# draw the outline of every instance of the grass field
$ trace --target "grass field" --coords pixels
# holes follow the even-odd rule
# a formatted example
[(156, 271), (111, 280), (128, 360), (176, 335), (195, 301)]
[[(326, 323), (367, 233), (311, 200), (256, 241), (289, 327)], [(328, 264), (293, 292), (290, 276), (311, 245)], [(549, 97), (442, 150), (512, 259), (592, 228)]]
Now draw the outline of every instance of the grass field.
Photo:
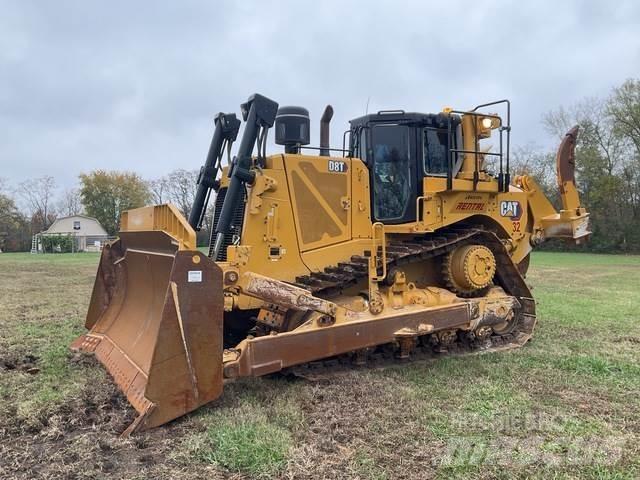
[(238, 478), (269, 477), (298, 478), (584, 478), (617, 479), (640, 478), (640, 257), (547, 253), (536, 253), (528, 277), (538, 302), (539, 321), (534, 340), (518, 351), (406, 364), (375, 370), (346, 371), (318, 381), (275, 377), (243, 380), (229, 385), (220, 400), (167, 426), (126, 439), (117, 436), (134, 415), (103, 370), (88, 356), (73, 356), (66, 347), (81, 332), (98, 257), (92, 254), (58, 255), (0, 254), (0, 478)]

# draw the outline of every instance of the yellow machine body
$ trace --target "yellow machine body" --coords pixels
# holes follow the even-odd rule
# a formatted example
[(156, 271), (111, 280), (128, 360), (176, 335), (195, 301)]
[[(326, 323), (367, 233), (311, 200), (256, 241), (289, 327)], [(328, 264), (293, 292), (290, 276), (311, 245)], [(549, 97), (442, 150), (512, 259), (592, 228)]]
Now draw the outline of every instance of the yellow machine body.
[[(241, 376), (261, 375), (344, 354), (357, 361), (379, 346), (391, 346), (397, 357), (406, 358), (418, 347), (445, 353), (450, 348), (492, 350), (522, 346), (531, 336), (535, 323), (535, 305), (524, 280), (530, 250), (547, 238), (560, 237), (579, 242), (588, 237), (588, 214), (579, 202), (573, 174), (573, 151), (577, 130), (569, 132), (558, 152), (558, 179), (563, 206), (558, 212), (530, 177), (519, 177), (507, 188), (501, 188), (497, 179), (485, 171), (477, 142), (502, 124), (490, 115), (490, 127), (480, 127), (478, 115), (462, 115), (463, 152), (460, 167), (449, 186), (445, 176), (424, 176), (415, 200), (415, 217), (408, 222), (386, 224), (375, 220), (372, 211), (372, 176), (368, 164), (355, 156), (317, 156), (294, 153), (276, 154), (263, 158), (246, 190), (241, 233), (226, 249), (225, 261), (214, 261), (195, 249), (195, 231), (171, 205), (146, 207), (127, 212), (122, 218), (120, 239), (104, 249), (86, 324), (89, 332), (74, 342), (73, 348), (96, 353), (140, 415), (129, 431), (160, 425), (220, 396), (223, 382)], [(226, 168), (219, 184), (220, 193), (230, 186)]]

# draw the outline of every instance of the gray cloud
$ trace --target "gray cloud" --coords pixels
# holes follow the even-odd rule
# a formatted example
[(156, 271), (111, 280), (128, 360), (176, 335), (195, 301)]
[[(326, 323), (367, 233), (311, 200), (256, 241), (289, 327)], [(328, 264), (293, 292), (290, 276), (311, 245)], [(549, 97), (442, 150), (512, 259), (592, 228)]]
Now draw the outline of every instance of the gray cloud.
[(176, 168), (198, 168), (206, 153), (215, 112), (236, 111), (249, 94), (258, 91), (282, 103), (308, 106), (316, 123), (326, 102), (335, 108), (332, 140), (337, 147), (349, 119), (363, 114), (368, 100), (370, 112), (387, 107), (430, 112), (448, 105), (464, 108), (505, 96), (513, 101), (513, 139), (516, 144), (531, 142), (546, 145), (552, 142), (539, 123), (543, 113), (562, 104), (570, 104), (585, 96), (604, 95), (627, 78), (638, 75), (640, 64), (640, 3), (632, 1), (606, 2), (338, 2), (283, 1), (261, 2), (72, 2), (0, 1), (0, 175), (15, 183), (28, 177), (52, 174), (61, 186), (72, 186), (81, 171), (102, 168), (135, 170), (146, 177), (158, 176)]

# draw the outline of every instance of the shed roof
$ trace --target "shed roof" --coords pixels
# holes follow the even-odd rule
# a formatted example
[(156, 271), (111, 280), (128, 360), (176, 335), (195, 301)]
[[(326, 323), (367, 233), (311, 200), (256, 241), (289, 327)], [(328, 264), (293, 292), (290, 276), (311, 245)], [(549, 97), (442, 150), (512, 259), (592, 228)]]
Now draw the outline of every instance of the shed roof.
[[(87, 235), (98, 236), (102, 235), (107, 236), (107, 232), (96, 218), (80, 214), (74, 215), (57, 218), (47, 230), (42, 233), (71, 233), (79, 235)], [(79, 230), (74, 228), (73, 222), (77, 220), (81, 221)]]

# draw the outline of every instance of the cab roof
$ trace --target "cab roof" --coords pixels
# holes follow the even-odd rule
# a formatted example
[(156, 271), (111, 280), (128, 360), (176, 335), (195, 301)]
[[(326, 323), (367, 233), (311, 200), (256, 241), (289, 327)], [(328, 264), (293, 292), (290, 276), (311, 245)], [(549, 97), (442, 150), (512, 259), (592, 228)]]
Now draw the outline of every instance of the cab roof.
[(452, 127), (460, 123), (460, 116), (456, 114), (446, 114), (441, 112), (436, 114), (430, 113), (406, 112), (402, 110), (385, 110), (372, 114), (366, 115), (350, 120), (350, 124), (352, 128), (367, 125), (373, 123), (397, 123), (420, 126), (430, 126), (438, 128), (447, 128), (449, 117), (452, 121)]

